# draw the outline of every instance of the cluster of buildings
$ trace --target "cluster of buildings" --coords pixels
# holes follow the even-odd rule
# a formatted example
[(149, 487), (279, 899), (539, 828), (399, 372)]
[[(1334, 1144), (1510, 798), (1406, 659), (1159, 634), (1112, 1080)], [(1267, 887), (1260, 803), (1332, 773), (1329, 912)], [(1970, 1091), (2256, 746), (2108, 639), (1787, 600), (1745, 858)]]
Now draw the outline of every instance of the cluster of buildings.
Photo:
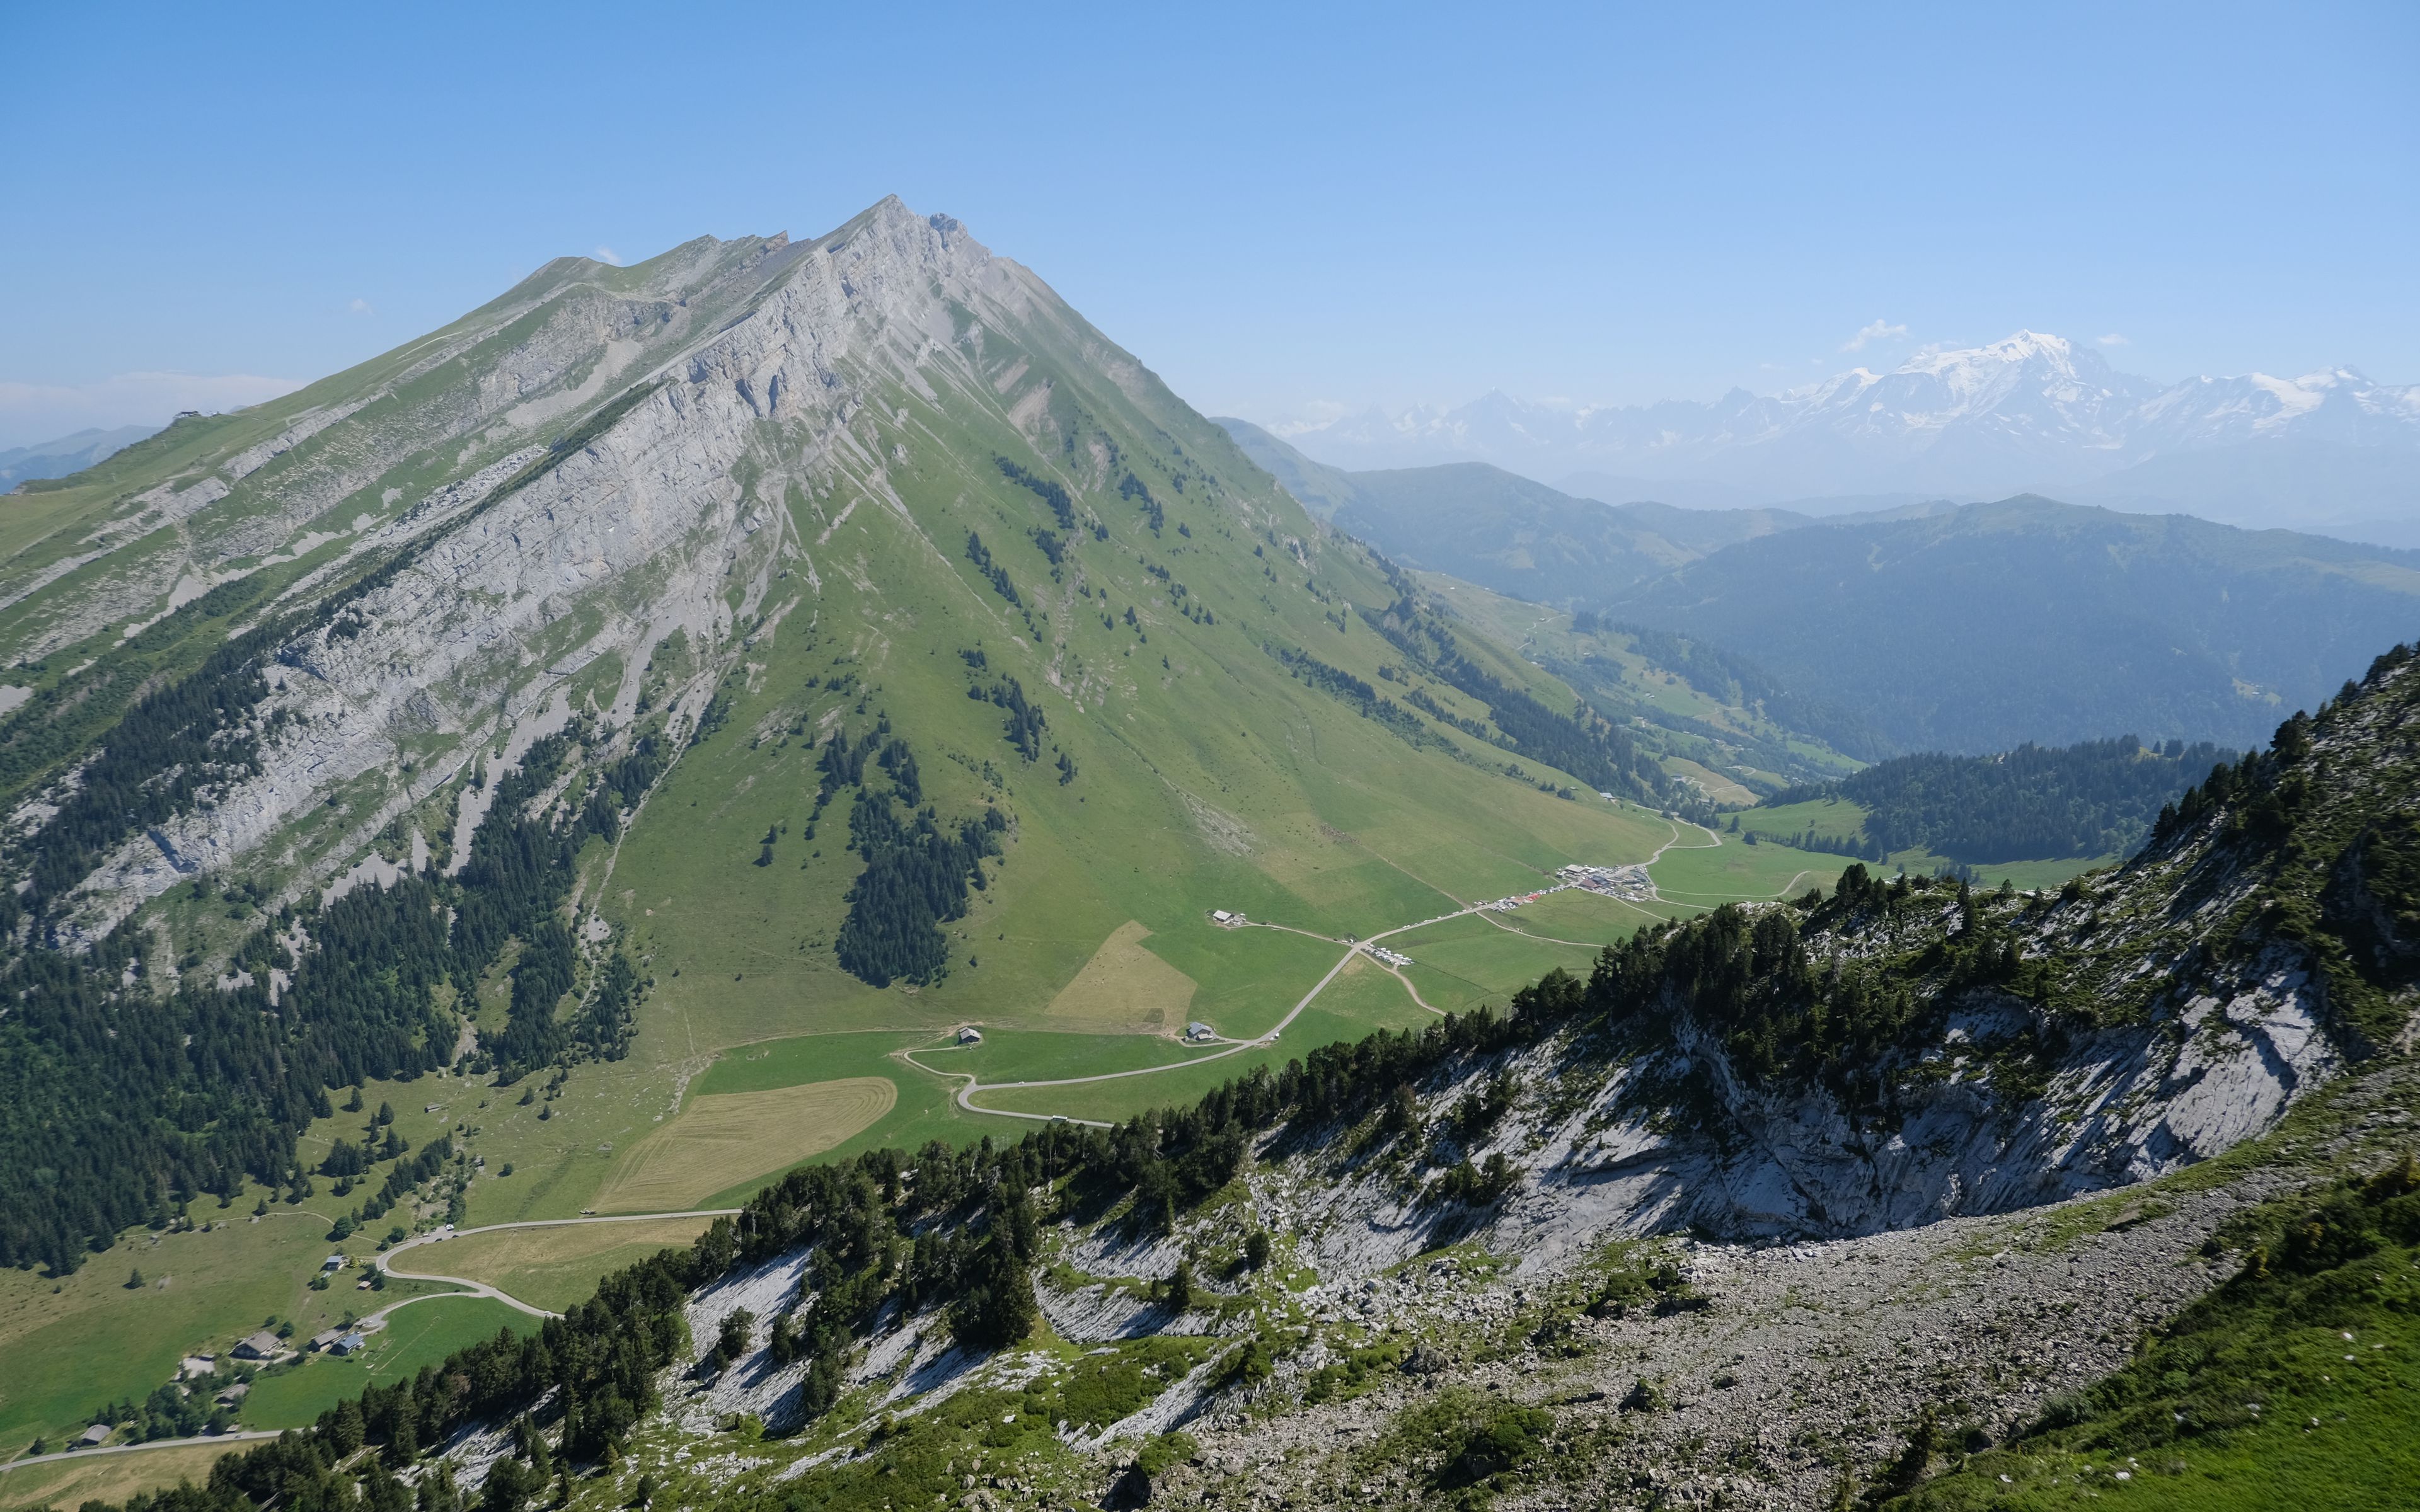
[(1561, 888), (1547, 888), (1521, 895), (1511, 896), (1480, 903), (1476, 906), (1482, 911), (1509, 912), (1527, 903), (1535, 901)]
[(1387, 948), (1372, 945), (1366, 948), (1372, 955), (1388, 965), (1397, 967), (1406, 966), (1412, 964), (1412, 960), (1408, 956)]
[(1563, 867), (1559, 873), (1568, 885), (1630, 902), (1652, 901), (1654, 888), (1643, 866), (1636, 864), (1614, 867), (1576, 865)]
[(359, 1327), (329, 1328), (313, 1336), (309, 1343), (309, 1349), (315, 1352), (324, 1350), (340, 1357), (347, 1357), (360, 1352), (368, 1347), (365, 1333)]
[[(227, 1352), (232, 1361), (250, 1366), (271, 1365), (299, 1359), (305, 1352), (325, 1352), (339, 1357), (354, 1356), (368, 1349), (369, 1336), (383, 1328), (382, 1321), (375, 1319), (327, 1329), (312, 1336), (300, 1350), (276, 1333), (263, 1328), (238, 1340)], [(173, 1381), (183, 1395), (220, 1383), (212, 1400), (224, 1408), (240, 1408), (252, 1389), (248, 1380), (226, 1381), (220, 1374), (222, 1360), (216, 1352), (199, 1351), (180, 1357)], [(94, 1422), (70, 1444), (73, 1448), (87, 1448), (104, 1445), (116, 1434), (116, 1425)], [(343, 1256), (331, 1257), (326, 1266), (332, 1270), (345, 1263)]]

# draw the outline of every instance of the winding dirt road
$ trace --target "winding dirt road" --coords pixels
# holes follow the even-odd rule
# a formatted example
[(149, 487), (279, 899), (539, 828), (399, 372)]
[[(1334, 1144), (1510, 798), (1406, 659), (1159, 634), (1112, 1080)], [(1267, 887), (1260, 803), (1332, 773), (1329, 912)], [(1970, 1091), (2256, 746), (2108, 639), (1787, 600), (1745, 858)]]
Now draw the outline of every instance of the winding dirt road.
[(440, 1293), (406, 1299), (370, 1315), (363, 1322), (378, 1322), (398, 1308), (436, 1297), (468, 1294), (491, 1298), (534, 1317), (556, 1318), (562, 1315), (532, 1305), (489, 1284), (466, 1277), (396, 1269), (393, 1262), (397, 1256), (415, 1248), (478, 1234), (506, 1230), (616, 1224), (668, 1219), (737, 1215), (740, 1209), (719, 1209), (503, 1223), (460, 1230), (443, 1229), (414, 1236), (375, 1257), (375, 1269), (400, 1278), (445, 1282), (464, 1288), (462, 1292)]

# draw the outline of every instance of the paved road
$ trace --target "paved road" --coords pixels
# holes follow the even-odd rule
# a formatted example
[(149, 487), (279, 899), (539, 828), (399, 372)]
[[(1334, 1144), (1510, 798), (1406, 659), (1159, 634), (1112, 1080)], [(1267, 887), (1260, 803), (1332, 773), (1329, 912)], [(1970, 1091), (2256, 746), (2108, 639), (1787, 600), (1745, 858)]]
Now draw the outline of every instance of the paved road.
[(19, 1468), (150, 1450), (200, 1445), (218, 1445), (273, 1439), (279, 1436), (279, 1430), (240, 1430), (216, 1435), (155, 1440), (145, 1443), (55, 1452), (39, 1456), (22, 1458), (0, 1464), (0, 1473)]
[[(504, 1223), (461, 1230), (443, 1230), (414, 1236), (377, 1256), (373, 1262), (378, 1270), (401, 1278), (441, 1281), (462, 1287), (469, 1294), (491, 1298), (532, 1316), (554, 1319), (563, 1315), (531, 1305), (489, 1284), (471, 1278), (395, 1269), (394, 1258), (408, 1250), (450, 1240), (496, 1231), (625, 1223), (680, 1218), (737, 1215), (741, 1210), (721, 1209)], [(369, 1316), (364, 1322), (380, 1321), (396, 1309), (431, 1298), (420, 1297), (400, 1301)], [(463, 1293), (438, 1293), (442, 1296)]]
[[(915, 1056), (958, 1049), (955, 1045), (899, 1053), (901, 1060), (929, 1073), (962, 1081), (954, 1100), (968, 1112), (1047, 1122), (1063, 1121), (1106, 1128), (1112, 1125), (1094, 1120), (983, 1107), (970, 1100), (981, 1091), (1075, 1086), (1155, 1074), (1195, 1066), (1273, 1043), (1353, 959), (1382, 939), (1466, 916), (1486, 913), (1491, 905), (1482, 903), (1389, 929), (1352, 944), (1339, 960), (1270, 1031), (1257, 1038), (1229, 1042), (1231, 1048), (1165, 1065), (1076, 1077), (984, 1084), (972, 1073), (942, 1071), (923, 1064)], [(1721, 836), (1706, 826), (1691, 825), (1708, 837), (1706, 845), (1683, 845), (1681, 825), (1668, 819), (1672, 834), (1641, 866), (1651, 866), (1671, 848), (1719, 848)], [(1255, 921), (1249, 927), (1275, 929), (1316, 938), (1330, 938), (1288, 926)], [(1413, 991), (1414, 1001), (1433, 1012), (1437, 1012)]]
[[(942, 1072), (914, 1059), (913, 1056), (936, 1051), (904, 1052), (901, 1058), (933, 1074), (964, 1079), (954, 1101), (969, 1112), (1041, 1121), (1067, 1121), (1105, 1128), (1113, 1126), (1097, 1120), (1068, 1119), (1056, 1115), (1022, 1113), (979, 1106), (970, 1100), (978, 1091), (1083, 1085), (1186, 1069), (1271, 1044), (1355, 958), (1381, 939), (1482, 911), (1483, 905), (1475, 905), (1390, 929), (1354, 943), (1328, 971), (1269, 1032), (1255, 1038), (1233, 1042), (1228, 1049), (1165, 1065), (1078, 1077), (983, 1084), (972, 1073)], [(1298, 933), (1310, 933), (1280, 925), (1256, 924), (1249, 927), (1273, 928)], [(957, 1049), (948, 1045), (938, 1050)]]

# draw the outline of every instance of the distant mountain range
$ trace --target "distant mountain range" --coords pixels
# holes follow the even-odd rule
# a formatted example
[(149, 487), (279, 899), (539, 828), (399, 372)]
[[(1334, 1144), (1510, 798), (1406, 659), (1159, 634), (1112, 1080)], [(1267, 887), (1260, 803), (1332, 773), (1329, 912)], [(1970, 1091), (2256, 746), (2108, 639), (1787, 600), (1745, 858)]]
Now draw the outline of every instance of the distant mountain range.
[(1526, 402), (1497, 392), (1452, 409), (1371, 410), (1319, 426), (1280, 429), (1284, 439), (1316, 460), (1358, 471), (1481, 460), (1613, 503), (1646, 497), (1701, 508), (1791, 502), (1850, 493), (1864, 506), (1926, 498), (1985, 499), (2035, 490), (2139, 512), (2184, 512), (2248, 526), (2289, 526), (2390, 545), (2420, 547), (2420, 385), (2385, 387), (2347, 367), (2288, 379), (2256, 374), (2164, 384), (2115, 371), (2100, 353), (2055, 335), (2022, 332), (1986, 347), (1922, 353), (1887, 373), (1858, 367), (1808, 386), (1761, 397), (1738, 389), (1714, 402), (1575, 408)]
[(1822, 518), (1785, 509), (1685, 510), (1656, 502), (1605, 506), (1478, 462), (1362, 472), (1326, 467), (1245, 422), (1225, 422), (1242, 448), (1316, 513), (1410, 566), (1451, 575), (1511, 595), (1687, 636), (1744, 657), (1791, 693), (1869, 722), (1889, 748), (1975, 753), (2129, 733), (2253, 745), (2297, 707), (2313, 707), (2420, 620), (2420, 554), (2280, 531), (2251, 532), (2190, 517), (2136, 515), (2025, 496), (1976, 505), (1922, 504)]
[(0, 494), (14, 488), (20, 482), (67, 476), (89, 468), (127, 446), (156, 433), (162, 427), (141, 424), (107, 429), (87, 428), (55, 440), (0, 451)]
[[(1466, 462), (1354, 472), (1317, 462), (1248, 421), (1219, 420), (1246, 453), (1316, 516), (1416, 566), (1446, 572), (1515, 597), (1566, 606), (1596, 605), (1727, 546), (1819, 523), (1818, 515), (1781, 507), (1705, 508), (1645, 501), (1609, 505), (1593, 497), (1579, 497), (1486, 463)], [(1912, 517), (1956, 507), (1937, 501), (1823, 516), (1831, 522)]]

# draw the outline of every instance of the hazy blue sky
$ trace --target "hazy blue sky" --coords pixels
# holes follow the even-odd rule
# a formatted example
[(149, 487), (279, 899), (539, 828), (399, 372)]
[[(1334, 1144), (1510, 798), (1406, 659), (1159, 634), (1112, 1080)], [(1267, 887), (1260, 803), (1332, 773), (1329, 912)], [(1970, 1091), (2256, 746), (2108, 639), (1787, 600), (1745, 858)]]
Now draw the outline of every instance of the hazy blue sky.
[[(1460, 402), (1487, 389), (1611, 402), (1778, 388), (1859, 362), (1886, 365), (1918, 344), (1988, 341), (2019, 327), (2102, 338), (2118, 365), (2160, 378), (2352, 363), (2382, 381), (2420, 382), (2420, 6), (2401, 4), (1782, 8), (768, 6), (412, 7), (74, 7), (0, 3), (0, 446), (149, 411), (184, 393), (233, 404), (255, 379), (306, 379), (396, 344), (486, 300), (550, 255), (604, 250), (633, 259), (701, 233), (821, 232), (887, 193), (959, 217), (992, 248), (1025, 262), (1202, 409), (1275, 420), (1328, 403)], [(1872, 322), (1906, 332), (1843, 347)]]

